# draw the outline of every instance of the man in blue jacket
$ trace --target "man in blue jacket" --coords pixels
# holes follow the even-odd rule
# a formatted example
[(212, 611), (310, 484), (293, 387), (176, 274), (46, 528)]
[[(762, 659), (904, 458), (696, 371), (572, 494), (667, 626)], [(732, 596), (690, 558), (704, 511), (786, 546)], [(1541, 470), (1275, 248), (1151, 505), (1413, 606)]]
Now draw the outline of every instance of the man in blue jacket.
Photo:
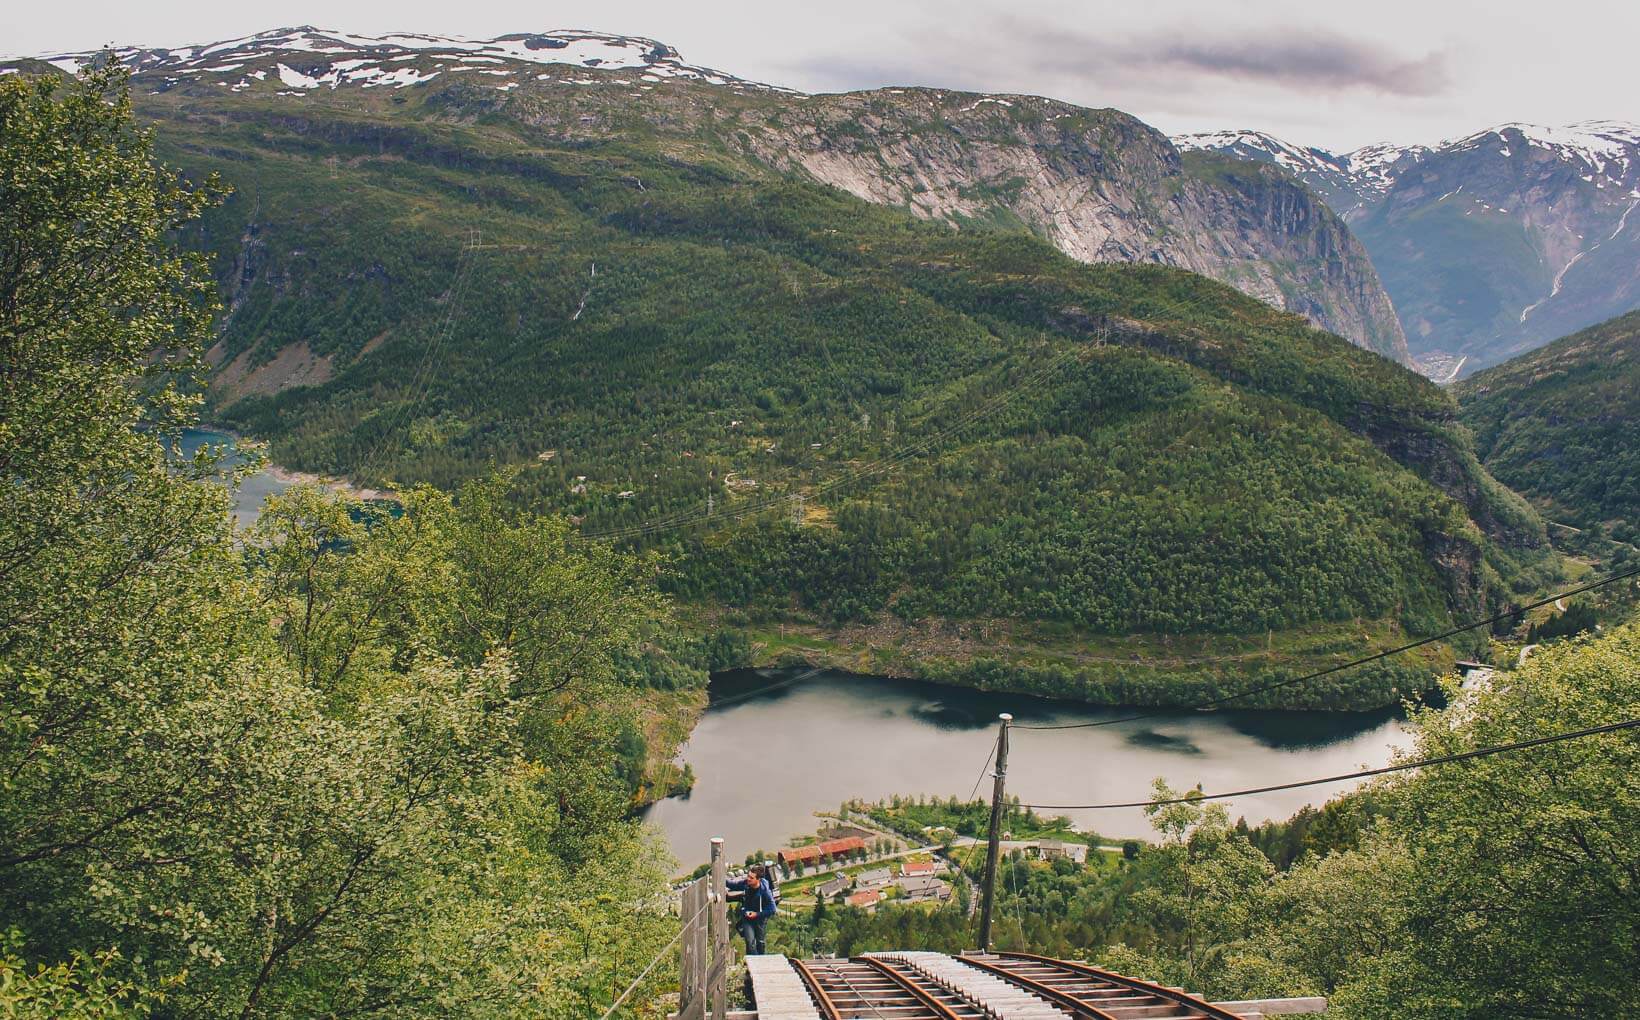
[(728, 880), (725, 884), (730, 891), (742, 891), (737, 928), (745, 942), (747, 955), (760, 955), (766, 952), (765, 944), (766, 924), (768, 919), (777, 913), (777, 908), (763, 864), (756, 864), (751, 867), (744, 879)]

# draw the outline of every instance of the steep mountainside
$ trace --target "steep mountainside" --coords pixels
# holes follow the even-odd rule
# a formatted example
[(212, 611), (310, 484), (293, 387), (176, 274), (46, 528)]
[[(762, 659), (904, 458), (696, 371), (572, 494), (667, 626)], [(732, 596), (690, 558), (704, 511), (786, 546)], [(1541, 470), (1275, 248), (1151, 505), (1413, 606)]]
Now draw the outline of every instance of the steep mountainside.
[[(614, 133), (636, 134), (683, 158), (698, 158), (702, 148), (733, 158), (738, 173), (793, 173), (958, 226), (1031, 231), (1083, 261), (1155, 262), (1210, 275), (1404, 364), (1409, 361), (1404, 336), (1363, 247), (1327, 207), (1277, 174), (1227, 173), (1181, 160), (1167, 138), (1128, 115), (1021, 96), (987, 96), (922, 89), (885, 89), (850, 95), (805, 96), (683, 63), (674, 50), (652, 40), (574, 32), (511, 35), (487, 42), (404, 35), (370, 38), (304, 28), (176, 50), (120, 50), (146, 90), (222, 100), (274, 96), (295, 107), (322, 91), (347, 104), (347, 93), (432, 88), (464, 116), (516, 118), (564, 140), (606, 141)], [(65, 54), (48, 62), (71, 69), (80, 58)]]
[(1214, 152), (1243, 160), (1277, 165), (1321, 195), (1330, 207), (1349, 222), (1361, 217), (1386, 194), (1398, 173), (1420, 161), (1430, 150), (1420, 146), (1375, 145), (1339, 155), (1319, 148), (1296, 146), (1261, 131), (1245, 130), (1176, 135), (1172, 140), (1180, 150)]
[(1542, 502), (1557, 518), (1585, 526), (1604, 525), (1618, 538), (1634, 542), (1640, 522), (1640, 312), (1635, 312), (1574, 334), (1467, 379), (1456, 388), (1464, 420), (1474, 432), (1488, 467), (1512, 486)]
[[(1025, 231), (961, 230), (761, 165), (755, 139), (690, 128), (738, 95), (750, 110), (766, 92), (676, 76), (642, 84), (578, 86), (590, 71), (544, 71), (556, 80), (501, 91), (479, 74), (444, 74), (420, 86), (231, 92), (232, 85), (152, 89), (142, 102), (168, 160), (195, 174), (218, 171), (236, 192), (191, 238), (215, 253), (226, 302), (212, 417), (270, 442), (277, 462), (374, 481), (451, 483), (509, 465), (519, 499), (573, 516), (584, 533), (665, 552), (668, 585), (704, 626), (744, 628), (771, 660), (806, 634), (802, 658), (1108, 701), (1176, 701), (1325, 662), (1479, 613), (1553, 569), (1539, 519), (1479, 467), (1448, 395), (1407, 370), (1201, 276), (1165, 266), (1079, 263)], [(1302, 690), (1310, 706), (1385, 704), (1453, 652), (1433, 647), (1427, 655)]]
[(1414, 355), (1430, 374), (1445, 379), (1494, 363), (1640, 305), (1640, 218), (1629, 217), (1640, 202), (1640, 126), (1615, 122), (1588, 122), (1559, 129), (1512, 123), (1427, 149), (1377, 146), (1341, 156), (1295, 147), (1255, 132), (1228, 132), (1175, 139), (1181, 147), (1204, 148), (1280, 165), (1317, 190), (1349, 221), (1368, 249), (1399, 314)]

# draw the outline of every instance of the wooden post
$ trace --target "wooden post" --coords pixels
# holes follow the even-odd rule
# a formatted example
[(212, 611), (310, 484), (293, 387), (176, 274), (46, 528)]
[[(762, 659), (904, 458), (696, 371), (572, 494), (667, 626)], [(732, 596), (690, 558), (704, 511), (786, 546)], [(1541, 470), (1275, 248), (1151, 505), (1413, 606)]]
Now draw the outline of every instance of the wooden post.
[(710, 859), (711, 863), (711, 904), (706, 912), (709, 923), (711, 963), (707, 973), (707, 988), (712, 1020), (724, 1020), (727, 1016), (726, 990), (728, 969), (730, 958), (727, 924), (726, 893), (726, 865), (723, 854), (723, 837), (714, 837), (711, 841)]
[(681, 921), (684, 925), (680, 951), (680, 998), (678, 1020), (704, 1020), (706, 1003), (705, 986), (706, 961), (705, 956), (706, 941), (705, 936), (706, 918), (701, 909), (706, 905), (709, 879), (704, 876), (686, 886), (683, 893)]
[(996, 874), (998, 865), (1000, 830), (1004, 798), (1009, 729), (1012, 716), (1004, 712), (1000, 717), (1000, 726), (996, 756), (996, 764), (985, 873), (983, 878), (982, 901), (978, 946), (980, 952), (990, 952), (990, 934)]

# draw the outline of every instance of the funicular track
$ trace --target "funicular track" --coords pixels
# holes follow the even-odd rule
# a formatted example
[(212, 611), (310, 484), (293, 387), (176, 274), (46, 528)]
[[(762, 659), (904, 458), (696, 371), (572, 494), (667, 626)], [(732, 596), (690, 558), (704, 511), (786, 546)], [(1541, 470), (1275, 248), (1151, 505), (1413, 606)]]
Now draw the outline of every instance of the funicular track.
[(1097, 1020), (1130, 1020), (1142, 1017), (1148, 1020), (1169, 1020), (1189, 1018), (1210, 1018), (1214, 1020), (1240, 1020), (1239, 1016), (1209, 1003), (1189, 992), (1118, 974), (1078, 962), (1060, 960), (1024, 953), (1005, 953), (961, 956), (961, 962), (985, 971), (1049, 999), (1074, 1016)]
[[(1078, 962), (1064, 961), (1023, 953), (972, 954), (949, 958), (1031, 995), (1066, 1017), (1094, 1020), (1240, 1020), (1239, 1016), (1185, 991), (1118, 974)], [(845, 960), (792, 961), (823, 1017), (832, 1020), (976, 1020), (993, 1015), (1006, 1020), (1010, 1010), (984, 1010), (948, 987), (949, 976), (940, 975), (945, 985), (917, 969), (927, 964), (868, 956)]]
[(849, 960), (792, 960), (825, 1020), (984, 1020), (983, 1013), (909, 967), (869, 957), (859, 957)]

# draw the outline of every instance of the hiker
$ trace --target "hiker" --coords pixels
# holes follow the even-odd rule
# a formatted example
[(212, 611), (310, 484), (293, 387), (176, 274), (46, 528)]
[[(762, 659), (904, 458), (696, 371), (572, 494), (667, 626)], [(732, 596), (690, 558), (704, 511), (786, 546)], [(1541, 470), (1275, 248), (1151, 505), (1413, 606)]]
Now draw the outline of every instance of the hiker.
[(755, 864), (749, 869), (745, 879), (726, 881), (727, 889), (741, 892), (737, 928), (746, 943), (746, 955), (761, 955), (766, 952), (765, 945), (766, 924), (768, 919), (777, 913), (777, 908), (765, 866), (761, 864)]

